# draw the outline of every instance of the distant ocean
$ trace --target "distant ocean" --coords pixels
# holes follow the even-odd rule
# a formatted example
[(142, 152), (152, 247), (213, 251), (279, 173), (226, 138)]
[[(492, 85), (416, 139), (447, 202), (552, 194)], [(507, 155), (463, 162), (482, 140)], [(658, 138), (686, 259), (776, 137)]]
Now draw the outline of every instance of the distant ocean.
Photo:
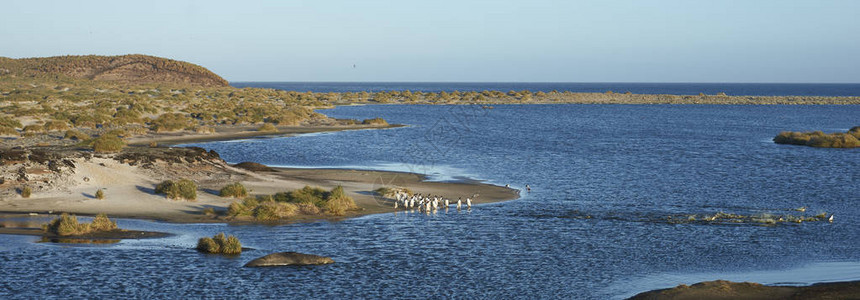
[(499, 90), (497, 91), (524, 90), (549, 92), (554, 90), (562, 92), (566, 91), (588, 93), (600, 93), (611, 91), (618, 93), (630, 92), (638, 94), (664, 94), (695, 95), (702, 93), (711, 95), (721, 93), (737, 96), (745, 95), (754, 96), (860, 96), (860, 84), (761, 83), (584, 83), (498, 82), (230, 82), (233, 87), (256, 87), (305, 92), (357, 92), (366, 91), (370, 92), (387, 91), (408, 91), (437, 92)]

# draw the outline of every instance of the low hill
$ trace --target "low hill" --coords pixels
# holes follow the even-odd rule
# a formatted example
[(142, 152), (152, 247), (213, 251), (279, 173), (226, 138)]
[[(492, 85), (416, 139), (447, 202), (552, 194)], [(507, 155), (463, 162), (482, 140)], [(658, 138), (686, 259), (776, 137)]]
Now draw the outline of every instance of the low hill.
[(228, 86), (228, 82), (216, 74), (203, 67), (186, 62), (151, 56), (133, 54), (135, 55), (108, 56), (89, 55), (85, 56), (64, 56), (37, 58), (26, 58), (16, 59), (0, 57), (0, 76), (22, 76), (35, 77), (47, 75), (64, 75), (70, 77), (112, 82), (136, 84), (151, 83), (165, 83), (201, 86)]

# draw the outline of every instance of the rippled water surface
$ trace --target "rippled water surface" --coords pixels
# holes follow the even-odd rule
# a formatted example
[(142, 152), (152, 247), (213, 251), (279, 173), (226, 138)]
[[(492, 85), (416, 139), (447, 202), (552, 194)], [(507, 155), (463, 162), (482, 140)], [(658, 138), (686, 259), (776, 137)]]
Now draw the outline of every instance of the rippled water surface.
[[(773, 144), (770, 139), (781, 130), (843, 131), (860, 124), (860, 106), (540, 105), (502, 105), (488, 111), (474, 106), (354, 106), (322, 111), (332, 117), (365, 119), (378, 116), (409, 127), (383, 130), (366, 130), (200, 144), (217, 151), (229, 162), (252, 161), (275, 165), (305, 167), (326, 166), (410, 171), (428, 174), (434, 180), (455, 180), (465, 177), (521, 188), (528, 183), (534, 190), (515, 201), (476, 206), (471, 212), (443, 212), (433, 215), (389, 213), (342, 221), (276, 226), (181, 225), (120, 219), (120, 227), (170, 232), (177, 235), (165, 239), (125, 241), (109, 246), (62, 245), (34, 242), (39, 238), (0, 235), (0, 298), (58, 296), (80, 298), (131, 294), (140, 297), (213, 297), (414, 298), (620, 298), (651, 289), (722, 278), (778, 284), (860, 279), (860, 230), (857, 185), (860, 180), (860, 149), (821, 149)], [(834, 212), (836, 221), (758, 226), (751, 224), (711, 225), (699, 223), (670, 224), (666, 216), (720, 213), (805, 215)], [(332, 256), (337, 264), (310, 268), (241, 269), (251, 259), (276, 251), (294, 251)], [(233, 258), (203, 255), (191, 250), (198, 238), (222, 231), (237, 235), (251, 250)], [(792, 210), (803, 205), (809, 208), (805, 214)]]

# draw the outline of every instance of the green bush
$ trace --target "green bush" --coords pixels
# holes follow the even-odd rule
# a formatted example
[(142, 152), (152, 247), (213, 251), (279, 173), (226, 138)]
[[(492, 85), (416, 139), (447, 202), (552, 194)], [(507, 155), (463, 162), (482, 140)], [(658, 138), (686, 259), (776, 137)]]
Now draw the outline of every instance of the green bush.
[(116, 136), (112, 135), (104, 135), (97, 138), (92, 141), (92, 146), (93, 150), (97, 153), (114, 153), (119, 152), (125, 147), (126, 143), (120, 138)]
[(229, 197), (240, 198), (247, 197), (248, 193), (245, 187), (240, 183), (236, 182), (228, 185), (222, 188), (218, 194), (222, 197)]
[(196, 195), (197, 185), (193, 181), (186, 179), (181, 179), (176, 182), (170, 180), (166, 180), (156, 186), (155, 193), (162, 194), (171, 199), (175, 199), (196, 200)]
[(214, 254), (224, 254), (231, 255), (240, 254), (242, 251), (242, 247), (240, 241), (234, 235), (227, 236), (223, 233), (218, 233), (212, 238), (205, 237), (199, 239), (196, 249), (200, 252)]
[(100, 189), (95, 193), (95, 197), (100, 200), (103, 200), (105, 197), (104, 191), (101, 189)]
[(24, 198), (28, 198), (31, 196), (31, 192), (32, 192), (30, 187), (26, 186), (25, 186), (21, 188), (21, 192), (20, 193), (23, 199)]
[(83, 141), (91, 138), (90, 136), (77, 130), (71, 129), (73, 130), (68, 130), (65, 132), (64, 139), (69, 139)]

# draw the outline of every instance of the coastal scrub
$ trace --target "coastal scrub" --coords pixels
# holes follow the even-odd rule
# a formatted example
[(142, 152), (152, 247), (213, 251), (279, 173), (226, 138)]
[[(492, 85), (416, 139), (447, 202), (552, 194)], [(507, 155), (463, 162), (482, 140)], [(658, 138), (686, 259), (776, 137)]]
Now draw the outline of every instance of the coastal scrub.
[(91, 223), (80, 223), (75, 215), (71, 215), (64, 213), (59, 216), (47, 224), (43, 225), (43, 230), (48, 233), (52, 233), (61, 236), (67, 236), (80, 235), (97, 232), (111, 231), (117, 229), (116, 223), (108, 218), (106, 214), (98, 214)]
[(821, 131), (807, 132), (796, 132), (784, 131), (779, 133), (773, 140), (776, 144), (781, 144), (802, 145), (823, 148), (853, 148), (860, 147), (860, 126), (855, 126), (845, 133), (834, 133), (826, 134)]
[(97, 138), (92, 141), (92, 147), (95, 153), (116, 153), (121, 151), (125, 147), (126, 143), (120, 137), (113, 135), (104, 135)]
[(212, 254), (219, 254), (234, 255), (242, 253), (242, 246), (238, 238), (232, 235), (227, 236), (223, 233), (219, 233), (211, 238), (205, 237), (199, 239), (196, 249), (201, 252)]
[(171, 180), (166, 180), (157, 185), (155, 189), (155, 194), (162, 194), (171, 199), (175, 199), (196, 200), (196, 195), (197, 185), (193, 181), (186, 179), (181, 179), (175, 182)]
[(240, 183), (236, 182), (228, 185), (224, 187), (218, 192), (221, 197), (228, 197), (239, 198), (246, 197), (248, 194), (247, 189)]
[(244, 200), (231, 203), (228, 209), (228, 215), (232, 217), (252, 217), (255, 221), (270, 222), (298, 215), (318, 215), (324, 213), (335, 216), (343, 216), (349, 211), (359, 209), (353, 199), (346, 194), (342, 186), (338, 186), (330, 191), (317, 187), (304, 186), (304, 188), (286, 192), (282, 192), (271, 195), (244, 198)]

